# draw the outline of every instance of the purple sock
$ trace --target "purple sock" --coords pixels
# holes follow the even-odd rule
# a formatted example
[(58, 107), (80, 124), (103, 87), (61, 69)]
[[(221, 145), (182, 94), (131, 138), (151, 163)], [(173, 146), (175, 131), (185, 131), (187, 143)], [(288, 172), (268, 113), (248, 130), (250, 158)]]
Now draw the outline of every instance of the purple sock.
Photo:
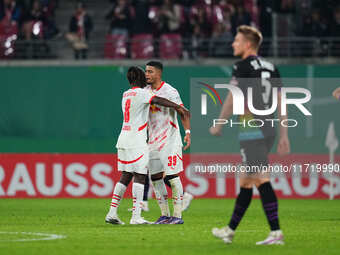
[(236, 200), (235, 207), (233, 212), (232, 217), (229, 223), (229, 227), (233, 230), (237, 230), (236, 229), (250, 204), (252, 197), (252, 188), (248, 189), (249, 188), (242, 188), (241, 187), (240, 192)]
[(260, 193), (261, 197), (262, 204), (269, 224), (272, 231), (280, 229), (278, 215), (278, 203), (277, 198), (273, 189), (270, 182), (267, 182), (261, 185), (260, 185), (258, 189)]

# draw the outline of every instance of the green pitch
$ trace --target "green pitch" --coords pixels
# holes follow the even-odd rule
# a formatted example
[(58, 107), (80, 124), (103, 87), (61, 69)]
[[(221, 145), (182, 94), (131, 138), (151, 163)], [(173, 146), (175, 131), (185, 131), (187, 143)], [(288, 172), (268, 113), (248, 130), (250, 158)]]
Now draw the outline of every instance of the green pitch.
[[(184, 212), (185, 225), (163, 225), (115, 226), (103, 223), (111, 199), (0, 199), (0, 255), (35, 254), (51, 255), (86, 254), (146, 254), (150, 255), (169, 254), (269, 254), (339, 254), (340, 248), (340, 201), (314, 200), (281, 200), (279, 206), (281, 225), (285, 235), (286, 244), (282, 246), (255, 246), (255, 242), (266, 238), (269, 231), (267, 223), (259, 200), (253, 200), (247, 212), (236, 233), (233, 244), (227, 245), (212, 236), (211, 227), (222, 226), (229, 220), (235, 200), (201, 199), (193, 200), (192, 204), (188, 211)], [(42, 241), (32, 241), (16, 242), (17, 239), (41, 238), (32, 234), (21, 234), (23, 232), (55, 234), (66, 236), (65, 239)], [(143, 214), (147, 220), (156, 220), (159, 215), (159, 210), (155, 200), (150, 200), (150, 212)], [(128, 224), (130, 213), (126, 210), (131, 204), (131, 200), (127, 199), (122, 202), (120, 209), (120, 218)]]

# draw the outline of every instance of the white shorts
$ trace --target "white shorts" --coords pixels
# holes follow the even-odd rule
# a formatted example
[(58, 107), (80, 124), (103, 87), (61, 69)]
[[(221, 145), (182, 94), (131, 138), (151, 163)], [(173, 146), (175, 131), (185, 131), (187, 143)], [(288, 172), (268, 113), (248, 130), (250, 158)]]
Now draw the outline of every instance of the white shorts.
[(147, 147), (143, 148), (136, 148), (128, 149), (118, 148), (117, 159), (118, 167), (118, 171), (124, 171), (132, 173), (147, 174), (147, 168), (149, 161), (149, 151)]
[(153, 175), (161, 172), (165, 172), (165, 175), (170, 175), (177, 174), (183, 171), (183, 165), (182, 146), (169, 144), (169, 145), (164, 146), (161, 151), (150, 151), (149, 170), (150, 174)]

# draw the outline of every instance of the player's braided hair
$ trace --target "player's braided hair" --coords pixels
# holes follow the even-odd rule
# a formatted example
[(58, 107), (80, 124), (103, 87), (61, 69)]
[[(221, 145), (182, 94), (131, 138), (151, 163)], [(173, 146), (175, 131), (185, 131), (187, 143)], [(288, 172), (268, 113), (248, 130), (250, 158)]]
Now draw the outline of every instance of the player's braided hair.
[(133, 66), (129, 68), (127, 74), (127, 78), (130, 84), (133, 85), (143, 88), (147, 85), (146, 80), (145, 74), (143, 69), (137, 66)]

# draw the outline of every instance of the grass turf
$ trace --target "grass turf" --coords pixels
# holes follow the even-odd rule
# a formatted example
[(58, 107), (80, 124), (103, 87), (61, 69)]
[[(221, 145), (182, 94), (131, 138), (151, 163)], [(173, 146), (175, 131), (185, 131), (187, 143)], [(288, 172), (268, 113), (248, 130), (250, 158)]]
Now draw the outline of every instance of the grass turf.
[[(111, 199), (0, 199), (0, 255), (27, 254), (61, 254), (146, 254), (150, 255), (167, 254), (249, 254), (262, 254), (270, 252), (272, 254), (339, 254), (340, 248), (340, 201), (316, 200), (281, 200), (279, 204), (280, 223), (285, 235), (286, 244), (282, 246), (255, 246), (255, 242), (266, 238), (269, 229), (259, 200), (253, 200), (251, 205), (239, 227), (235, 236), (233, 244), (227, 245), (212, 236), (211, 231), (212, 227), (225, 225), (231, 215), (235, 200), (219, 199), (194, 199), (188, 211), (183, 214), (185, 225), (163, 225), (115, 226), (103, 223)], [(38, 238), (32, 235), (12, 234), (7, 232), (28, 232), (49, 233), (65, 235), (65, 239), (42, 241), (15, 242), (16, 239), (31, 238)], [(125, 199), (121, 204), (119, 212), (122, 220), (128, 223), (131, 213), (126, 210), (131, 204), (131, 199)], [(146, 220), (156, 220), (159, 215), (159, 209), (155, 201), (151, 199), (150, 204), (151, 212), (143, 213)]]

